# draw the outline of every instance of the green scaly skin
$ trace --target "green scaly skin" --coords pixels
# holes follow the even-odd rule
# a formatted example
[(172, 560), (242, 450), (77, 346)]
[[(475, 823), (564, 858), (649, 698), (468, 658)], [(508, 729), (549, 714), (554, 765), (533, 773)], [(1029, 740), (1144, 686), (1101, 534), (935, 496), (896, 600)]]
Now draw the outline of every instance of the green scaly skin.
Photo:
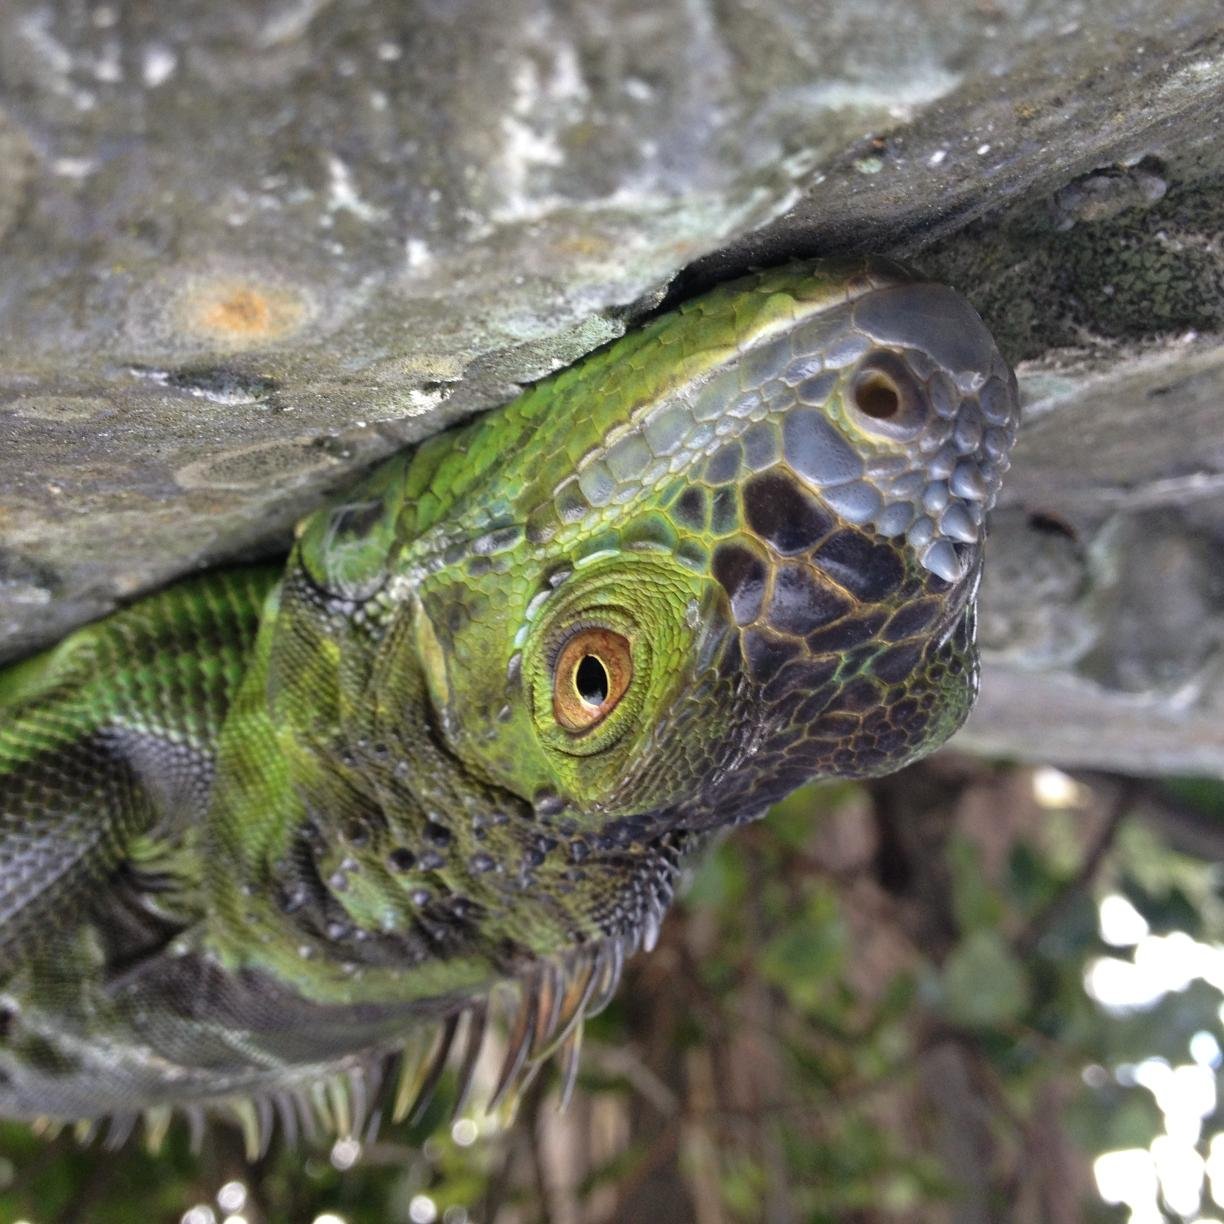
[[(399, 1113), (435, 1080), (457, 1031), (465, 1033), (462, 1074), (469, 1078), (494, 986), (513, 982), (517, 1001), (500, 1093), (509, 1091), (560, 1042), (572, 1066), (580, 1020), (612, 992), (624, 954), (653, 941), (681, 865), (716, 829), (749, 820), (809, 778), (887, 773), (938, 747), (964, 720), (976, 688), (973, 622), (984, 511), (992, 504), (1017, 428), (1015, 381), (975, 314), (957, 294), (878, 263), (792, 265), (718, 288), (527, 391), (512, 403), (386, 462), (344, 501), (307, 519), (284, 569), (239, 568), (185, 581), (90, 626), (0, 678), (0, 1114), (86, 1120), (226, 1102), (244, 1118), (257, 1149), (274, 1103), (287, 1121), (351, 1129), (398, 1049), (435, 1042), (405, 1062)], [(568, 641), (601, 629), (627, 643), (632, 675), (619, 701), (591, 683), (558, 663)], [(563, 726), (553, 696), (578, 686), (603, 717), (587, 730)]]

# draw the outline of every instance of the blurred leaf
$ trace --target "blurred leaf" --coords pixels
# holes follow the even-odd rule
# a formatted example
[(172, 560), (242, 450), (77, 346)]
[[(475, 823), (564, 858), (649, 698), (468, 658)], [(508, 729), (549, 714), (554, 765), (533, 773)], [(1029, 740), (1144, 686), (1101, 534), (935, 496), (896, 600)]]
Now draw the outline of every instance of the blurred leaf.
[(831, 982), (842, 965), (846, 948), (846, 936), (836, 895), (829, 888), (812, 888), (805, 907), (765, 946), (760, 959), (760, 971), (766, 979), (778, 985), (799, 1005), (812, 1008), (828, 995)]
[(799, 788), (773, 807), (768, 814), (768, 825), (771, 835), (783, 847), (801, 848), (807, 845), (811, 838), (813, 827), (822, 817), (861, 795), (861, 787), (855, 783), (835, 781), (819, 781)]
[(1052, 871), (1049, 864), (1032, 844), (1021, 839), (1012, 846), (1008, 859), (1008, 877), (1009, 891), (1024, 910), (1031, 914), (1049, 902), (1062, 888), (1062, 878)]
[(950, 954), (943, 967), (942, 978), (945, 1012), (952, 1021), (972, 1027), (985, 1027), (1018, 1020), (1028, 1006), (1029, 990), (1024, 969), (998, 933), (987, 930), (977, 930), (970, 933)]
[(1131, 820), (1124, 825), (1117, 844), (1117, 869), (1127, 896), (1148, 921), (1156, 934), (1181, 929), (1196, 937), (1206, 936), (1224, 938), (1224, 904), (1219, 891), (1220, 877), (1218, 864), (1180, 853), (1163, 842), (1150, 824)]
[(743, 860), (725, 840), (714, 852), (707, 855), (693, 876), (684, 894), (684, 903), (691, 908), (719, 909), (739, 904), (745, 895), (748, 887), (747, 869)]
[(949, 840), (947, 852), (952, 879), (954, 913), (959, 929), (964, 932), (998, 927), (1003, 915), (1003, 901), (983, 873), (980, 848), (963, 835), (955, 834)]
[(1155, 893), (1148, 892), (1142, 885), (1128, 878), (1125, 882), (1125, 895), (1147, 922), (1154, 934), (1166, 934), (1176, 931), (1184, 931), (1194, 936), (1201, 934), (1202, 921), (1200, 912), (1180, 888), (1171, 887)]
[(1056, 922), (1047, 928), (1041, 937), (1039, 950), (1046, 957), (1062, 963), (1079, 962), (1086, 956), (1099, 950), (1102, 946), (1099, 933), (1099, 910), (1097, 901), (1088, 890), (1077, 890), (1061, 900)]
[(1165, 778), (1157, 783), (1157, 789), (1164, 792), (1177, 801), (1206, 815), (1224, 820), (1224, 780), (1206, 777)]
[(761, 1205), (767, 1186), (764, 1172), (758, 1163), (744, 1156), (726, 1162), (721, 1179), (721, 1186), (724, 1202), (733, 1212), (749, 1221), (760, 1220)]
[(1145, 1148), (1162, 1128), (1163, 1117), (1150, 1093), (1109, 1083), (1105, 1088), (1081, 1093), (1065, 1110), (1064, 1121), (1070, 1135), (1086, 1149), (1100, 1151), (1139, 1148)]

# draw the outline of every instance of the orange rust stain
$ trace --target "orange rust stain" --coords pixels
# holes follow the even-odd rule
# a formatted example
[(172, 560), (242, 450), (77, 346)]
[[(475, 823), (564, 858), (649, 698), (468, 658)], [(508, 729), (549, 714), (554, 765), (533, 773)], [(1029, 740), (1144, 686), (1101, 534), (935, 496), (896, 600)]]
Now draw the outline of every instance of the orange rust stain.
[(298, 329), (306, 314), (306, 307), (300, 297), (281, 289), (239, 282), (228, 281), (220, 284), (213, 282), (191, 293), (188, 300), (188, 321), (193, 329), (215, 339), (241, 345), (276, 340)]
[(603, 237), (595, 235), (572, 235), (560, 239), (553, 244), (555, 250), (563, 254), (570, 254), (580, 257), (603, 257), (610, 251), (610, 244)]

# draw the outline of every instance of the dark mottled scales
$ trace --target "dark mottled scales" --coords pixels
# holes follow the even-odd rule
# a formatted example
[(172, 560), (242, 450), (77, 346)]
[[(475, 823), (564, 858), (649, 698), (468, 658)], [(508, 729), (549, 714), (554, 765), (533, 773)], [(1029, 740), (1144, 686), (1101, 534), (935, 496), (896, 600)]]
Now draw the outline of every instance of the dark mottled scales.
[(780, 553), (790, 555), (808, 550), (835, 528), (835, 521), (819, 502), (800, 487), (794, 478), (779, 468), (752, 477), (744, 486), (743, 495), (745, 516), (748, 526)]
[(897, 683), (905, 679), (915, 670), (922, 656), (922, 646), (916, 643), (908, 643), (887, 649), (872, 662), (873, 675), (888, 683)]
[(750, 628), (744, 633), (743, 640), (744, 652), (752, 678), (760, 684), (766, 684), (785, 663), (799, 653), (798, 643), (777, 636), (759, 628)]
[(816, 550), (814, 560), (832, 579), (861, 601), (874, 603), (884, 600), (899, 587), (904, 577), (904, 567), (896, 549), (889, 544), (874, 541), (862, 533), (849, 528), (838, 532)]
[(890, 617), (881, 634), (886, 641), (898, 641), (919, 633), (933, 623), (940, 613), (941, 605), (937, 599), (928, 598), (916, 600), (904, 606)]
[(819, 692), (834, 676), (837, 667), (836, 660), (831, 658), (821, 658), (807, 659), (797, 658), (783, 666), (765, 686), (762, 695), (766, 701), (774, 701), (784, 697), (792, 699), (798, 694), (809, 694)]
[(671, 512), (678, 524), (691, 530), (702, 532), (707, 529), (708, 499), (706, 490), (698, 485), (686, 487), (672, 507)]
[(818, 730), (821, 735), (831, 737), (845, 743), (860, 729), (861, 723), (858, 717), (853, 714), (844, 712), (840, 692), (835, 692), (820, 717)]
[(833, 624), (811, 633), (807, 639), (808, 649), (814, 653), (843, 653), (875, 638), (880, 631), (886, 617), (885, 613), (877, 611), (866, 614), (846, 617)]
[(840, 692), (831, 704), (831, 708), (847, 711), (860, 712), (871, 710), (880, 701), (882, 694), (881, 686), (875, 681), (865, 676), (861, 676), (844, 684)]
[(817, 719), (823, 714), (836, 692), (836, 684), (827, 683), (805, 692), (795, 709), (794, 717), (797, 722), (803, 725), (815, 724)]
[(906, 728), (894, 727), (881, 728), (877, 738), (877, 746), (886, 756), (903, 750), (910, 741), (910, 736)]
[(852, 606), (849, 600), (829, 584), (822, 582), (810, 566), (803, 564), (780, 565), (775, 571), (772, 591), (766, 617), (770, 626), (777, 631), (798, 636), (803, 636), (847, 613)]
[(727, 543), (716, 548), (712, 566), (713, 574), (727, 592), (736, 622), (743, 625), (754, 621), (759, 614), (765, 591), (767, 571), (764, 559), (743, 544)]

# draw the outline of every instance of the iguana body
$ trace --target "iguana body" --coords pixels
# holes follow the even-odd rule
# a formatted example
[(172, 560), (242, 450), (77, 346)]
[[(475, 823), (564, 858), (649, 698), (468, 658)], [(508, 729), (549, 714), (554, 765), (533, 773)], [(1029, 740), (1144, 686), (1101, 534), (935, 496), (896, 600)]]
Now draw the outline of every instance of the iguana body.
[(347, 1129), (390, 1055), (439, 1031), (431, 1057), (412, 1059), (400, 1106), (438, 1072), (458, 1029), (466, 1075), (479, 1048), (490, 991), (511, 981), (519, 999), (502, 1089), (564, 1039), (573, 1055), (580, 1018), (614, 988), (625, 952), (652, 942), (682, 861), (716, 828), (749, 820), (808, 778), (887, 773), (939, 745), (965, 718), (977, 684), (972, 630), (982, 527), (1016, 434), (1015, 381), (973, 311), (953, 292), (874, 265), (804, 265), (761, 274), (714, 291), (529, 390), (510, 404), (387, 462), (339, 505), (308, 518), (284, 569), (239, 568), (185, 581), (87, 628), (0, 678), (0, 1114), (70, 1120), (229, 1101), (262, 1138), (271, 1106)]

